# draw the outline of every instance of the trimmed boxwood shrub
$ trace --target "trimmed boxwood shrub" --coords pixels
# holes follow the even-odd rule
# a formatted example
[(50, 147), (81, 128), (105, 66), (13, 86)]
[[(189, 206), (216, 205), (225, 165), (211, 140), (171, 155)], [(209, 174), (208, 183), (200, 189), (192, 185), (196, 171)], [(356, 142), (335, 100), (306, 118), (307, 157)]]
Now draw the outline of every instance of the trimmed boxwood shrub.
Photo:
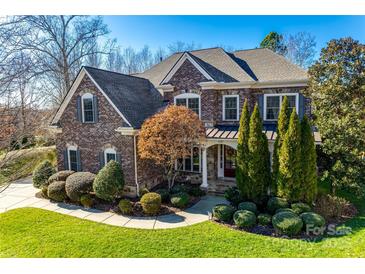
[(182, 208), (186, 207), (186, 206), (189, 202), (189, 196), (188, 194), (184, 192), (179, 192), (181, 193), (173, 194), (170, 199), (171, 204), (175, 207)]
[(326, 223), (324, 218), (320, 215), (316, 213), (312, 212), (305, 212), (300, 215), (300, 216), (302, 220), (306, 226), (311, 226), (312, 228), (317, 227), (323, 227), (325, 224)]
[(84, 207), (88, 208), (92, 207), (92, 206), (94, 202), (93, 197), (89, 194), (83, 194), (80, 198), (80, 202)]
[(120, 210), (122, 214), (131, 214), (133, 209), (131, 201), (130, 201), (126, 199), (121, 199), (123, 200), (120, 200), (118, 205), (119, 209)]
[(47, 187), (48, 183), (48, 178), (56, 172), (55, 168), (53, 166), (49, 160), (46, 160), (42, 162), (34, 169), (33, 174), (32, 180), (33, 182), (33, 186), (36, 188), (42, 188), (42, 186), (46, 185)]
[(224, 196), (226, 200), (230, 202), (233, 206), (237, 206), (239, 203), (243, 201), (243, 199), (237, 187), (230, 187), (224, 192)]
[(252, 211), (244, 210), (239, 210), (235, 212), (233, 216), (234, 223), (239, 227), (243, 228), (244, 227), (250, 227), (255, 225), (256, 223), (256, 216)]
[(272, 216), (270, 214), (262, 213), (261, 215), (260, 213), (257, 217), (258, 224), (263, 225), (261, 226), (266, 226), (270, 224), (271, 224)]
[(140, 202), (142, 206), (143, 212), (149, 215), (155, 215), (159, 212), (161, 205), (161, 196), (157, 193), (153, 192), (149, 192), (142, 196)]
[(92, 190), (93, 182), (95, 178), (95, 174), (88, 172), (76, 172), (66, 178), (66, 185), (65, 187), (67, 196), (73, 201), (78, 202), (79, 202), (82, 195), (90, 193)]
[(168, 190), (163, 188), (159, 189), (158, 190), (157, 188), (156, 193), (160, 194), (162, 202), (166, 203), (167, 202), (169, 201), (170, 195)]
[(305, 212), (309, 212), (311, 211), (311, 207), (308, 204), (299, 202), (300, 203), (293, 203), (291, 206), (291, 207), (296, 214), (300, 214)]
[(301, 218), (297, 215), (293, 213), (289, 212), (282, 212), (275, 214), (272, 218), (272, 223), (275, 229), (278, 234), (291, 236), (296, 235), (300, 232), (303, 226), (303, 222)]
[(223, 204), (219, 204), (214, 207), (213, 206), (212, 214), (213, 212), (213, 217), (220, 221), (226, 222), (230, 222), (234, 213), (235, 210), (234, 209), (231, 205)]
[(48, 182), (49, 184), (55, 181), (66, 181), (67, 177), (68, 177), (72, 174), (76, 172), (75, 171), (69, 170), (62, 170), (64, 171), (59, 171), (54, 174), (48, 178)]
[(107, 201), (111, 201), (120, 196), (123, 190), (124, 186), (124, 176), (120, 164), (117, 162), (112, 160), (107, 163), (99, 172), (96, 176), (93, 185), (93, 189), (97, 197)]
[(55, 181), (48, 186), (48, 189), (47, 196), (51, 199), (55, 201), (60, 202), (64, 201), (67, 197), (65, 189), (65, 186), (66, 182), (64, 181)]
[(255, 203), (251, 202), (243, 202), (239, 203), (237, 208), (240, 210), (247, 210), (252, 212), (256, 214), (258, 211), (257, 212), (257, 207)]
[(289, 212), (295, 214), (297, 213), (295, 212), (294, 211), (294, 210), (290, 208), (280, 208), (276, 210), (275, 214), (282, 212)]
[(48, 198), (48, 193), (47, 195), (48, 191), (48, 186), (44, 185), (41, 190), (42, 192), (43, 197)]
[(288, 208), (289, 205), (286, 199), (277, 197), (271, 197), (268, 202), (267, 205), (267, 210), (271, 213), (275, 213), (277, 209), (282, 208)]

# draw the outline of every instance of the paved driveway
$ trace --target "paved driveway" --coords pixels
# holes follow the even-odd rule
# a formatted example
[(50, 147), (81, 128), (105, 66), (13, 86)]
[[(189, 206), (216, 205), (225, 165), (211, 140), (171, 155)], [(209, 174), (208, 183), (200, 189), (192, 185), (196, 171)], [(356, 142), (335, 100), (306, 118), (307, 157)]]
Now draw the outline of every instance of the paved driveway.
[(0, 194), (0, 213), (16, 208), (27, 207), (32, 207), (39, 208), (84, 219), (106, 224), (125, 227), (151, 229), (162, 229), (186, 226), (205, 221), (209, 219), (209, 214), (213, 206), (219, 203), (226, 203), (225, 199), (221, 197), (206, 195), (199, 202), (192, 207), (183, 211), (167, 215), (155, 217), (133, 217), (120, 215), (110, 212), (106, 212), (94, 209), (87, 209), (80, 206), (71, 205), (63, 203), (56, 203), (48, 200), (35, 197), (35, 194), (40, 190), (33, 188), (30, 177), (14, 182)]

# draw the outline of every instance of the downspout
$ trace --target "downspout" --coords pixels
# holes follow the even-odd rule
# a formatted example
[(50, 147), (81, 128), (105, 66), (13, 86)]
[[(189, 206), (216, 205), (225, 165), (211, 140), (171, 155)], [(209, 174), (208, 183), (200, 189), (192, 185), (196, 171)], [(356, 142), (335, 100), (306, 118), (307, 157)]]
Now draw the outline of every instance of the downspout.
[(139, 187), (138, 180), (137, 163), (137, 152), (136, 148), (137, 150), (136, 141), (136, 135), (132, 136), (134, 137), (134, 157), (135, 173), (135, 180), (136, 186), (137, 196), (139, 196)]

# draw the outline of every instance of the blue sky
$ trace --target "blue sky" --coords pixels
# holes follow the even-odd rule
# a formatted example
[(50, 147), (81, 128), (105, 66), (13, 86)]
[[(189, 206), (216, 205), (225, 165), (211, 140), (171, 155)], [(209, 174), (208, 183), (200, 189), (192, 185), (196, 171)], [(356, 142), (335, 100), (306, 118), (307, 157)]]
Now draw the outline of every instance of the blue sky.
[(245, 49), (257, 47), (266, 34), (271, 31), (276, 31), (283, 34), (293, 33), (301, 31), (306, 31), (315, 35), (317, 43), (317, 53), (330, 39), (350, 36), (365, 43), (365, 16), (104, 16), (105, 23), (107, 23), (111, 32), (111, 36), (117, 38), (118, 43), (123, 47), (131, 46), (138, 49), (148, 44), (153, 50), (160, 46), (165, 47), (169, 44), (178, 40), (189, 43), (193, 41), (203, 47), (210, 47), (218, 45), (229, 45), (236, 49)]

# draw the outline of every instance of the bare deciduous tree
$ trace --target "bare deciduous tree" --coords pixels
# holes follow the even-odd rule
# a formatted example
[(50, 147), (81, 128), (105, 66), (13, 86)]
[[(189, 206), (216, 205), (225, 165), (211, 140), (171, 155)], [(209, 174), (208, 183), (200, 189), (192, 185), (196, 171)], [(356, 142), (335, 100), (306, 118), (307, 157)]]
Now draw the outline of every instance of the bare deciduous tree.
[(299, 32), (294, 34), (289, 34), (285, 39), (285, 43), (287, 50), (286, 57), (294, 63), (304, 68), (308, 68), (314, 61), (316, 42), (314, 36), (307, 32)]

